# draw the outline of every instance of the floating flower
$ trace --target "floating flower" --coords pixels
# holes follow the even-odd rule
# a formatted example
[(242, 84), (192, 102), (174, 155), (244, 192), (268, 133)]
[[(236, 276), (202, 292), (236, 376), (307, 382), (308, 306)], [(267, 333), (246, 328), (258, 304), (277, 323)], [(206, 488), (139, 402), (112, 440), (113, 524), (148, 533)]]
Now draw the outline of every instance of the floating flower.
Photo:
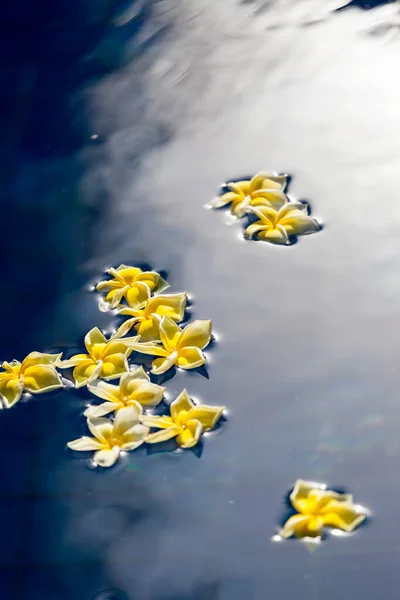
[(290, 202), (278, 210), (266, 206), (250, 207), (249, 211), (254, 213), (260, 219), (247, 227), (245, 233), (246, 237), (250, 239), (257, 233), (258, 239), (278, 244), (290, 244), (290, 236), (294, 236), (319, 231), (320, 227), (316, 220), (308, 215), (307, 205), (299, 202)]
[(162, 295), (156, 296), (143, 303), (136, 308), (124, 308), (119, 311), (119, 315), (128, 315), (132, 317), (124, 322), (118, 329), (113, 337), (121, 338), (128, 333), (133, 325), (143, 342), (149, 341), (160, 340), (160, 335), (159, 326), (161, 318), (166, 315), (170, 317), (174, 322), (178, 322), (183, 319), (186, 306), (187, 294), (185, 292), (180, 294)]
[(287, 202), (287, 198), (284, 192), (287, 182), (287, 176), (283, 175), (276, 175), (266, 172), (260, 172), (250, 180), (247, 180), (227, 183), (226, 186), (230, 191), (217, 197), (207, 205), (213, 208), (219, 208), (231, 203), (231, 213), (239, 218), (243, 217), (251, 206), (266, 206), (279, 209)]
[(124, 408), (117, 412), (114, 422), (111, 422), (110, 419), (89, 417), (87, 421), (88, 428), (94, 437), (85, 436), (70, 442), (66, 445), (71, 449), (77, 451), (95, 451), (94, 460), (97, 464), (103, 467), (110, 467), (116, 462), (120, 455), (121, 451), (131, 451), (135, 449), (143, 443), (149, 431), (149, 428), (140, 423), (141, 411), (141, 407), (137, 405)]
[(130, 347), (134, 350), (141, 353), (161, 357), (154, 360), (152, 364), (152, 368), (151, 372), (155, 374), (162, 374), (175, 365), (183, 369), (193, 369), (204, 364), (206, 359), (202, 351), (209, 343), (211, 339), (211, 330), (212, 324), (210, 320), (197, 320), (186, 326), (183, 330), (168, 316), (164, 316), (161, 320), (159, 325), (161, 344), (149, 342), (143, 343), (134, 342), (130, 343)]
[(78, 354), (65, 361), (62, 361), (57, 365), (61, 368), (67, 368), (74, 367), (73, 374), (75, 382), (75, 387), (79, 388), (98, 378), (102, 378), (108, 380), (114, 379), (129, 371), (129, 367), (127, 358), (133, 350), (129, 344), (138, 340), (139, 336), (124, 339), (124, 340), (115, 339), (107, 340), (101, 331), (96, 327), (86, 334), (84, 342), (87, 350), (87, 354)]
[(98, 406), (91, 406), (83, 413), (88, 417), (101, 417), (111, 412), (120, 410), (128, 406), (135, 406), (140, 405), (145, 408), (157, 406), (161, 401), (166, 388), (152, 383), (143, 368), (139, 367), (134, 371), (124, 374), (121, 378), (118, 386), (107, 383), (101, 380), (97, 380), (88, 384), (89, 391), (100, 398), (107, 401)]
[(350, 533), (367, 518), (361, 511), (360, 507), (354, 505), (352, 495), (342, 494), (329, 490), (323, 486), (310, 482), (298, 480), (290, 496), (291, 503), (299, 513), (289, 518), (279, 533), (280, 537), (287, 538), (294, 535), (299, 538), (309, 537), (318, 538), (322, 536), (324, 526), (339, 529)]
[(179, 396), (170, 404), (170, 416), (142, 416), (142, 423), (152, 428), (159, 428), (160, 430), (147, 436), (146, 442), (151, 443), (163, 442), (175, 437), (179, 446), (183, 448), (191, 448), (197, 444), (203, 432), (207, 431), (213, 428), (220, 418), (225, 407), (214, 407), (206, 405), (195, 405), (189, 397), (187, 391), (183, 390)]
[(124, 298), (130, 307), (137, 307), (149, 298), (152, 293), (159, 292), (169, 287), (168, 283), (155, 271), (143, 271), (139, 268), (125, 265), (120, 265), (117, 269), (111, 268), (107, 271), (113, 278), (108, 280), (99, 282), (95, 288), (99, 291), (106, 291), (105, 300), (101, 299), (99, 303), (99, 307), (103, 312), (117, 307)]
[(32, 352), (21, 363), (16, 360), (2, 363), (3, 372), (0, 372), (0, 398), (5, 408), (10, 408), (19, 401), (24, 391), (37, 394), (47, 392), (64, 386), (55, 367), (63, 354), (45, 354), (38, 352)]

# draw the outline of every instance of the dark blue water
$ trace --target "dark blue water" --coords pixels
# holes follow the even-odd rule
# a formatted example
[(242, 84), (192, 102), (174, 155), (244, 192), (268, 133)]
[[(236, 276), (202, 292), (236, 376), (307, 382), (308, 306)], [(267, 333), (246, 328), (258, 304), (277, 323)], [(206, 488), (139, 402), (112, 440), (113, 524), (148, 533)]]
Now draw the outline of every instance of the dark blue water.
[[(66, 442), (84, 433), (85, 394), (72, 391), (36, 397), (0, 414), (1, 477), (0, 482), (0, 590), (6, 600), (175, 600), (310, 599), (376, 600), (378, 595), (398, 599), (400, 544), (396, 523), (400, 498), (399, 320), (400, 292), (400, 175), (399, 112), (400, 6), (391, 3), (308, 0), (201, 1), (149, 0), (145, 2), (40, 2), (34, 7), (23, 0), (1, 8), (2, 230), (2, 293), (0, 297), (1, 360), (21, 359), (32, 350), (74, 349), (91, 327), (111, 328), (113, 318), (98, 311), (95, 295), (88, 291), (110, 265), (146, 263), (167, 272), (173, 291), (189, 291), (194, 318), (212, 318), (218, 341), (209, 352), (209, 380), (196, 373), (179, 372), (167, 385), (170, 399), (186, 387), (195, 398), (229, 407), (228, 421), (205, 441), (202, 455), (133, 452), (114, 468), (101, 474), (65, 451)], [(289, 248), (243, 241), (239, 225), (227, 226), (223, 213), (203, 210), (222, 182), (262, 168), (290, 173), (292, 196), (308, 200), (325, 229)], [(297, 478), (318, 480), (349, 491), (373, 512), (369, 523), (347, 538), (331, 537), (312, 554), (299, 542), (272, 543), (285, 509), (285, 496)]]

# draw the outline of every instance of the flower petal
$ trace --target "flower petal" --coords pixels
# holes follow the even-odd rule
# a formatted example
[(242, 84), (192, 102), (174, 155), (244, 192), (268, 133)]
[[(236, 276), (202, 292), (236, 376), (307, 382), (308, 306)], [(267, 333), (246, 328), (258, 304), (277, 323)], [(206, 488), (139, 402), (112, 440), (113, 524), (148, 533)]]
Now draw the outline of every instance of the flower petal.
[(130, 288), (129, 285), (126, 285), (116, 290), (112, 290), (107, 294), (106, 299), (110, 304), (110, 308), (113, 309), (117, 308), (121, 302), (123, 298), (127, 296), (128, 293)]
[(139, 423), (139, 419), (140, 415), (138, 408), (135, 406), (130, 406), (120, 409), (116, 414), (115, 419), (113, 425), (113, 434), (116, 439), (121, 438), (132, 428)]
[(144, 271), (135, 278), (135, 283), (138, 282), (145, 283), (143, 284), (147, 285), (151, 292), (158, 288), (158, 283), (160, 279), (160, 274), (154, 271)]
[(110, 339), (118, 339), (124, 337), (138, 321), (138, 319), (134, 317), (135, 318), (128, 319), (123, 322), (117, 329), (111, 337)]
[(290, 495), (290, 500), (293, 506), (298, 512), (306, 514), (313, 510), (315, 505), (315, 497), (309, 495), (316, 491), (320, 494), (326, 491), (324, 485), (299, 479), (296, 482), (293, 490)]
[(85, 346), (88, 352), (92, 357), (92, 350), (94, 346), (100, 345), (107, 344), (107, 340), (102, 332), (96, 327), (87, 333), (84, 339)]
[(149, 427), (147, 427), (142, 424), (136, 424), (124, 435), (124, 439), (121, 448), (127, 451), (131, 451), (133, 450), (142, 444), (149, 433)]
[(104, 416), (114, 411), (116, 411), (120, 408), (124, 407), (124, 404), (121, 402), (118, 403), (114, 402), (106, 402), (97, 406), (93, 405), (89, 406), (83, 413), (85, 417), (99, 418)]
[(78, 388), (85, 386), (89, 382), (93, 381), (99, 377), (103, 367), (102, 360), (97, 363), (90, 359), (89, 361), (83, 362), (75, 367), (73, 371), (73, 375), (75, 383), (75, 387)]
[(303, 215), (297, 215), (299, 216), (287, 217), (280, 220), (280, 225), (286, 229), (288, 235), (298, 235), (310, 233), (319, 231), (320, 227), (316, 220), (309, 216)]
[(288, 202), (287, 196), (282, 191), (278, 190), (258, 190), (256, 196), (251, 200), (250, 205), (255, 207), (262, 206), (266, 206), (278, 210)]
[(5, 378), (0, 380), (0, 398), (3, 404), (6, 409), (10, 408), (16, 404), (21, 398), (24, 386), (24, 383), (22, 377), (21, 379), (17, 376), (10, 375), (12, 376), (7, 379)]
[(120, 403), (120, 386), (113, 385), (98, 379), (88, 384), (88, 389), (91, 393), (100, 398), (109, 402)]
[(87, 425), (89, 429), (92, 434), (102, 445), (102, 447), (112, 447), (113, 443), (113, 424), (110, 420), (105, 418), (101, 418), (89, 417), (87, 420)]
[(110, 380), (115, 379), (119, 377), (123, 374), (129, 371), (129, 366), (127, 358), (122, 354), (115, 354), (108, 356), (104, 359), (101, 372), (98, 376), (103, 378), (106, 380)]
[(164, 347), (169, 351), (173, 351), (176, 349), (178, 341), (182, 333), (182, 329), (168, 316), (164, 316), (161, 321), (159, 326), (160, 330), (160, 335), (161, 341)]
[(145, 381), (149, 383), (150, 379), (145, 370), (140, 366), (132, 371), (122, 376), (120, 382), (120, 391), (122, 396), (128, 396), (136, 390), (138, 385)]
[(100, 450), (94, 454), (94, 461), (101, 467), (105, 468), (113, 466), (118, 459), (120, 455), (120, 449), (117, 447), (113, 447), (112, 449)]
[(158, 405), (161, 401), (163, 397), (166, 388), (155, 384), (150, 382), (141, 382), (135, 391), (136, 392), (132, 392), (130, 399), (134, 400), (144, 407), (154, 407)]
[(155, 313), (161, 317), (168, 315), (173, 321), (178, 322), (182, 320), (184, 315), (188, 293), (184, 292), (179, 294), (162, 295), (156, 296), (148, 301), (145, 311), (147, 316)]
[(279, 531), (279, 535), (283, 538), (288, 538), (296, 534), (296, 532), (304, 531), (306, 529), (307, 525), (311, 518), (310, 516), (301, 514), (297, 514), (290, 517), (283, 526), (281, 530)]
[(195, 419), (200, 421), (205, 431), (213, 428), (221, 417), (225, 407), (217, 407), (205, 405), (197, 405), (190, 410), (188, 415), (188, 419)]
[(184, 348), (193, 346), (202, 349), (208, 345), (211, 339), (212, 333), (212, 320), (196, 320), (185, 327), (180, 337), (177, 345), (177, 349), (180, 350)]
[(287, 245), (289, 242), (289, 238), (283, 226), (277, 225), (277, 227), (273, 229), (260, 231), (258, 234), (258, 237), (260, 240), (282, 245)]
[(87, 451), (100, 450), (103, 446), (97, 439), (86, 436), (82, 437), (67, 443), (67, 446), (71, 449), (77, 451)]
[(140, 337), (141, 341), (145, 342), (152, 341), (160, 341), (160, 332), (159, 327), (160, 321), (158, 315), (152, 315), (148, 318), (144, 318), (137, 322), (135, 326), (136, 330)]
[(278, 211), (268, 206), (262, 205), (258, 206), (248, 206), (248, 212), (253, 213), (266, 225), (270, 226), (271, 228), (274, 227), (278, 217)]
[(62, 353), (56, 354), (46, 354), (38, 352), (31, 352), (23, 361), (21, 367), (21, 372), (23, 372), (26, 368), (38, 365), (52, 365), (61, 361)]
[(259, 233), (261, 231), (267, 231), (271, 229), (271, 225), (267, 225), (262, 221), (260, 220), (248, 226), (245, 230), (245, 237), (249, 239), (253, 238), (255, 234)]
[(243, 197), (244, 196), (248, 195), (250, 192), (250, 180), (243, 180), (239, 181), (231, 182), (226, 183), (226, 187), (227, 187), (232, 191), (237, 194)]
[(195, 406), (188, 394), (185, 388), (170, 405), (170, 411), (172, 419), (175, 421), (179, 413), (183, 411), (189, 412)]
[(162, 429), (156, 432), (148, 434), (145, 440), (146, 442), (151, 444), (156, 443), (164, 442), (175, 437), (180, 434), (181, 428), (175, 425), (173, 425), (166, 429)]
[(260, 189), (285, 189), (287, 182), (287, 175), (276, 175), (270, 172), (262, 171), (252, 178), (251, 183), (251, 192)]
[(206, 363), (206, 359), (203, 353), (199, 348), (193, 346), (191, 347), (186, 347), (179, 350), (177, 360), (176, 358), (176, 363), (179, 368), (187, 370), (197, 368)]
[(146, 284), (139, 281), (132, 284), (129, 288), (126, 293), (126, 298), (128, 305), (132, 307), (136, 307), (148, 299), (151, 295), (151, 290)]
[(172, 417), (164, 416), (142, 415), (141, 418), (141, 422), (146, 426), (152, 428), (168, 429), (175, 424), (171, 418)]
[(178, 353), (173, 351), (170, 355), (164, 358), (160, 358), (156, 359), (152, 362), (152, 366), (151, 373), (158, 375), (162, 374), (169, 370), (173, 366), (175, 365), (178, 357)]
[(119, 289), (121, 286), (121, 281), (119, 280), (112, 279), (108, 280), (100, 281), (96, 286), (96, 290), (100, 292), (105, 291), (107, 291), (113, 289)]
[(109, 272), (112, 272), (115, 277), (120, 277), (125, 281), (131, 283), (136, 277), (142, 273), (142, 269), (123, 264), (115, 269), (110, 269)]
[(228, 204), (240, 202), (243, 198), (242, 194), (238, 194), (231, 191), (221, 195), (214, 198), (209, 202), (206, 205), (207, 208), (220, 208)]
[(128, 358), (132, 351), (131, 345), (139, 341), (139, 336), (133, 336), (128, 338), (118, 339), (114, 339), (110, 340), (104, 348), (101, 355), (101, 359), (105, 361), (108, 356), (116, 354), (122, 354)]
[(183, 448), (190, 448), (196, 445), (200, 439), (203, 429), (202, 424), (198, 420), (193, 419), (187, 421), (184, 429), (182, 429), (180, 433), (177, 437), (177, 443)]
[(351, 532), (366, 519), (366, 515), (356, 511), (354, 507), (351, 504), (341, 503), (333, 501), (326, 506), (321, 512), (322, 519), (325, 525), (331, 527), (338, 528), (347, 532)]
[(169, 352), (160, 344), (149, 342), (142, 343), (138, 342), (128, 344), (133, 351), (140, 353), (148, 355), (165, 357), (169, 355)]
[(28, 391), (34, 393), (41, 393), (64, 387), (59, 375), (53, 367), (46, 365), (38, 365), (36, 366), (30, 366), (25, 369), (24, 376), (24, 388)]
[(70, 368), (86, 362), (87, 364), (88, 362), (92, 363), (93, 361), (89, 354), (77, 354), (70, 358), (71, 359), (64, 360), (57, 364), (58, 369), (59, 368)]

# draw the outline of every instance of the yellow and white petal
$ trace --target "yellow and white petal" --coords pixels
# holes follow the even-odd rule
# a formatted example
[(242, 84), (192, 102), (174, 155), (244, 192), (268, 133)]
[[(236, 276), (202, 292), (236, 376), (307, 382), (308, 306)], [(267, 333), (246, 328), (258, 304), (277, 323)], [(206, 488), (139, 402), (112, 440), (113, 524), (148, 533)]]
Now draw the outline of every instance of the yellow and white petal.
[(0, 379), (0, 398), (3, 404), (6, 409), (13, 407), (20, 399), (22, 395), (24, 387), (23, 379), (18, 377), (14, 377), (10, 374), (12, 376), (7, 379)]
[(160, 278), (160, 274), (154, 271), (144, 271), (135, 278), (135, 283), (138, 282), (145, 283), (143, 284), (147, 285), (151, 292), (152, 292), (157, 289), (158, 289), (158, 285)]
[(198, 443), (203, 432), (203, 427), (200, 421), (193, 419), (187, 421), (185, 428), (181, 430), (181, 431), (177, 437), (177, 443), (183, 448), (190, 448), (194, 446)]
[(140, 422), (141, 413), (137, 406), (132, 405), (121, 409), (117, 412), (113, 425), (113, 433), (115, 438), (120, 438), (133, 427)]
[(123, 299), (127, 294), (130, 288), (129, 285), (126, 285), (117, 290), (113, 290), (107, 294), (106, 299), (110, 304), (112, 310), (118, 307)]
[(129, 366), (127, 358), (124, 354), (113, 354), (104, 358), (101, 371), (98, 377), (101, 377), (106, 380), (112, 380), (118, 378), (123, 374), (129, 372)]
[(269, 225), (267, 225), (262, 221), (260, 220), (248, 226), (245, 230), (245, 236), (246, 238), (251, 239), (257, 234), (262, 231), (268, 231), (273, 226)]
[(167, 441), (177, 436), (181, 433), (181, 428), (175, 425), (173, 425), (165, 429), (160, 429), (160, 431), (148, 434), (145, 440), (146, 442), (151, 444), (163, 442)]
[(296, 514), (289, 518), (283, 526), (281, 530), (279, 531), (279, 535), (283, 538), (289, 538), (296, 534), (296, 532), (305, 530), (309, 521), (310, 521), (310, 516), (300, 514)]
[(121, 286), (121, 281), (119, 280), (115, 280), (112, 279), (108, 280), (100, 281), (96, 286), (96, 290), (100, 292), (112, 290), (110, 289), (119, 289)]
[(151, 291), (149, 287), (144, 283), (139, 281), (133, 283), (129, 288), (126, 293), (126, 300), (129, 306), (135, 308), (147, 300), (151, 297)]
[(136, 277), (142, 273), (142, 269), (138, 267), (133, 267), (129, 265), (122, 264), (115, 269), (110, 269), (109, 272), (113, 272), (114, 277), (119, 277), (128, 282), (132, 282)]
[(23, 361), (21, 368), (22, 373), (26, 368), (38, 365), (54, 365), (60, 362), (62, 357), (62, 353), (54, 354), (48, 354), (37, 352), (31, 352)]
[(102, 445), (102, 447), (107, 448), (112, 447), (113, 443), (113, 424), (110, 420), (105, 418), (89, 417), (87, 420), (87, 425), (89, 429), (92, 434)]
[(95, 463), (104, 468), (112, 467), (118, 459), (120, 455), (120, 448), (115, 446), (111, 449), (106, 449), (97, 451), (94, 455), (94, 459)]
[(231, 191), (214, 198), (204, 206), (208, 208), (220, 208), (228, 204), (238, 202), (242, 199), (242, 194), (238, 195), (237, 193)]
[(316, 220), (309, 216), (302, 214), (295, 216), (289, 216), (284, 218), (280, 220), (280, 224), (287, 231), (288, 235), (300, 235), (319, 231), (320, 227)]
[(179, 414), (179, 413), (183, 411), (188, 412), (195, 406), (188, 394), (185, 388), (170, 405), (170, 411), (172, 419), (175, 421)]
[(57, 368), (70, 368), (75, 367), (78, 365), (89, 362), (92, 362), (92, 359), (89, 354), (78, 354), (76, 355), (75, 355), (69, 359), (61, 361), (57, 364)]
[(136, 389), (131, 395), (131, 399), (134, 400), (144, 407), (154, 407), (158, 405), (161, 401), (163, 397), (166, 388), (155, 384), (150, 382), (142, 381)]
[(340, 529), (347, 532), (351, 532), (365, 520), (366, 516), (358, 511), (350, 504), (332, 501), (320, 512), (324, 523), (327, 526)]
[(85, 417), (90, 418), (88, 417), (95, 418), (99, 418), (109, 414), (112, 412), (116, 411), (125, 406), (122, 402), (116, 403), (118, 402), (105, 402), (99, 405), (92, 405), (87, 408), (83, 413)]
[(104, 335), (99, 328), (95, 327), (89, 331), (86, 335), (84, 339), (85, 346), (89, 354), (91, 353), (91, 349), (95, 346), (105, 344), (108, 342)]
[(290, 500), (293, 506), (297, 511), (301, 513), (306, 514), (313, 510), (315, 503), (312, 497), (310, 499), (310, 493), (317, 491), (320, 493), (325, 491), (325, 485), (314, 482), (307, 481), (299, 479), (295, 483), (293, 490), (290, 495)]
[(138, 319), (134, 317), (135, 318), (128, 319), (123, 322), (117, 329), (111, 337), (110, 339), (118, 339), (124, 337), (132, 328), (138, 321)]
[(89, 451), (98, 450), (102, 448), (103, 446), (100, 441), (94, 438), (86, 436), (82, 437), (67, 443), (67, 446), (71, 449), (75, 451)]
[(225, 407), (212, 406), (204, 405), (196, 405), (190, 410), (188, 415), (188, 419), (195, 419), (200, 421), (205, 431), (213, 428), (217, 423), (221, 417)]
[(90, 359), (85, 362), (83, 362), (76, 366), (73, 371), (73, 375), (75, 383), (75, 387), (78, 388), (82, 387), (93, 381), (99, 377), (103, 367), (102, 360), (97, 363)]
[(142, 366), (141, 366), (128, 373), (124, 374), (121, 378), (119, 387), (120, 389), (120, 394), (125, 397), (129, 397), (132, 393), (136, 391), (137, 387), (144, 382), (149, 382), (150, 378), (145, 371)]
[(188, 347), (195, 347), (202, 349), (208, 345), (212, 336), (212, 320), (196, 320), (185, 327), (179, 339), (177, 346), (178, 351)]
[(153, 428), (167, 429), (174, 425), (174, 423), (171, 417), (165, 416), (142, 415), (140, 419), (142, 424), (148, 427)]
[[(7, 361), (3, 361), (2, 365), (1, 365), (3, 369), (9, 373), (19, 374), (22, 364), (18, 361), (14, 359), (11, 363)], [(0, 373), (0, 377), (4, 374)]]
[(188, 370), (192, 369), (197, 368), (205, 364), (206, 360), (205, 356), (202, 351), (198, 348), (194, 346), (189, 346), (179, 350), (178, 355), (176, 360), (176, 364), (179, 368)]
[(136, 330), (140, 337), (141, 341), (145, 342), (154, 341), (160, 341), (160, 329), (159, 331), (160, 318), (156, 315), (152, 315), (148, 318), (145, 318), (138, 320), (135, 326)]
[(267, 171), (263, 171), (258, 174), (258, 177), (263, 177), (264, 179), (260, 187), (266, 189), (280, 189), (284, 190), (287, 184), (287, 179), (288, 179), (286, 175), (277, 175)]
[(127, 359), (133, 350), (131, 345), (136, 343), (140, 340), (139, 336), (132, 336), (127, 338), (119, 339), (115, 338), (110, 340), (104, 348), (101, 354), (101, 359), (105, 361), (108, 356), (116, 354), (123, 354)]
[(250, 180), (242, 180), (240, 181), (230, 182), (226, 184), (226, 187), (235, 193), (242, 197), (248, 195), (250, 192)]
[(251, 199), (250, 205), (255, 207), (262, 206), (267, 206), (279, 211), (288, 201), (287, 196), (280, 190), (259, 190), (254, 198)]
[(161, 295), (151, 298), (148, 302), (146, 308), (146, 314), (150, 315), (155, 313), (161, 317), (168, 315), (173, 321), (178, 322), (183, 319), (186, 306), (187, 294), (188, 293), (184, 292), (179, 294)]
[(119, 315), (127, 316), (132, 317), (143, 317), (144, 315), (144, 309), (147, 303), (147, 301), (146, 301), (134, 308), (132, 307), (128, 307), (124, 306), (124, 307), (119, 309), (118, 312)]
[(38, 365), (27, 367), (24, 372), (24, 389), (33, 393), (42, 393), (63, 387), (63, 384), (59, 375), (53, 367), (48, 365)]
[(88, 384), (88, 389), (91, 393), (100, 398), (109, 402), (120, 403), (120, 387), (117, 385), (113, 385), (98, 379)]
[(285, 245), (289, 245), (289, 239), (286, 231), (283, 226), (278, 225), (273, 229), (260, 231), (258, 234), (258, 238), (263, 241), (265, 241), (276, 244)]
[(165, 357), (169, 356), (169, 352), (160, 344), (149, 342), (140, 343), (140, 342), (129, 343), (129, 346), (133, 351), (144, 354), (148, 355)]
[(142, 424), (136, 424), (125, 434), (122, 446), (122, 450), (131, 451), (137, 448), (142, 444), (149, 433), (150, 429)]
[(266, 225), (273, 227), (277, 221), (279, 212), (273, 208), (265, 205), (253, 206), (250, 205), (248, 208), (248, 213), (253, 213)]
[(159, 375), (164, 373), (170, 369), (171, 367), (175, 365), (178, 357), (178, 352), (173, 352), (165, 358), (160, 358), (156, 359), (152, 362), (152, 366), (151, 371), (154, 374)]
[(178, 341), (182, 333), (182, 329), (168, 316), (164, 316), (161, 320), (159, 328), (160, 328), (160, 335), (161, 341), (166, 350), (170, 351), (174, 351), (177, 347)]

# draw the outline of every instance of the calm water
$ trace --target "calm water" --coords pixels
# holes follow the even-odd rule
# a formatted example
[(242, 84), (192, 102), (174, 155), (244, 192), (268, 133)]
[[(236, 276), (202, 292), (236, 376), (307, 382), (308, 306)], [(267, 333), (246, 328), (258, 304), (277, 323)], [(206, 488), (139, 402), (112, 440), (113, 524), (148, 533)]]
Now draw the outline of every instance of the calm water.
[[(192, 451), (178, 454), (135, 452), (125, 457), (113, 470), (100, 474), (66, 452), (65, 443), (84, 432), (85, 393), (66, 392), (34, 399), (0, 415), (2, 474), (0, 481), (0, 590), (5, 600), (265, 600), (313, 600), (398, 598), (400, 547), (398, 527), (400, 449), (399, 358), (400, 336), (400, 78), (400, 4), (357, 1), (339, 11), (340, 0), (187, 0), (151, 0), (115, 5), (111, 2), (41, 3), (40, 10), (10, 1), (2, 22), (2, 230), (1, 359), (23, 358), (30, 350), (74, 349), (92, 326), (113, 327), (112, 317), (98, 312), (95, 296), (87, 290), (110, 265), (144, 263), (167, 272), (173, 291), (189, 291), (194, 318), (212, 318), (218, 341), (209, 352), (209, 380), (196, 373), (178, 373), (167, 385), (170, 399), (186, 387), (193, 396), (212, 404), (226, 404), (230, 415), (221, 430), (206, 439), (200, 460)], [(265, 168), (292, 174), (291, 195), (308, 200), (325, 229), (289, 248), (243, 241), (239, 225), (227, 226), (224, 214), (203, 209), (223, 181)], [(312, 554), (300, 543), (270, 541), (285, 511), (284, 496), (298, 477), (319, 480), (348, 490), (373, 512), (371, 521), (348, 538), (331, 537)]]

